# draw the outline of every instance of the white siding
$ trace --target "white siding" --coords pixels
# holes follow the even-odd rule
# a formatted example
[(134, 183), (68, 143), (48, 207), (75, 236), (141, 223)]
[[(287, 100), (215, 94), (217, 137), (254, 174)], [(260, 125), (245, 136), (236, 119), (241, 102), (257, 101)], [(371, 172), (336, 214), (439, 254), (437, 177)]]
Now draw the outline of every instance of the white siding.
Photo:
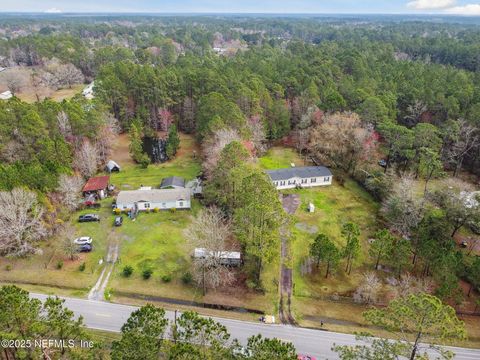
[(290, 189), (294, 188), (298, 185), (305, 188), (309, 187), (326, 186), (331, 185), (332, 183), (333, 176), (321, 176), (323, 177), (305, 178), (300, 178), (296, 177), (288, 180), (283, 180), (273, 181), (273, 185), (279, 190), (286, 189)]
[[(156, 203), (152, 202), (137, 202), (138, 210), (140, 211), (144, 211), (149, 208), (152, 212), (156, 208), (163, 210), (174, 208), (179, 209), (190, 209), (191, 205), (190, 200), (182, 200), (180, 201), (168, 201)], [(134, 208), (135, 204), (123, 204), (117, 203), (117, 206), (120, 210)]]

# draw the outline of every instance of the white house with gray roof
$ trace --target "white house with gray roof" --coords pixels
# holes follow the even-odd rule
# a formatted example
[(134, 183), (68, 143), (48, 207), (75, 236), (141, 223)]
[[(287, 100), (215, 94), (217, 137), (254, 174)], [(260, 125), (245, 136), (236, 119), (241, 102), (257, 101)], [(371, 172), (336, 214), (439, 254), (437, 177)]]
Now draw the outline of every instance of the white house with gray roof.
[(294, 167), (282, 169), (265, 171), (271, 179), (273, 184), (278, 190), (295, 188), (298, 187), (306, 187), (327, 186), (332, 184), (333, 176), (330, 170), (323, 166), (311, 166), (309, 167)]
[(191, 189), (152, 189), (146, 188), (144, 189), (129, 191), (120, 191), (116, 200), (116, 207), (122, 210), (129, 209), (134, 209), (140, 211), (145, 211), (148, 209), (153, 210), (156, 208), (160, 210), (173, 209), (171, 208), (180, 209), (191, 209)]

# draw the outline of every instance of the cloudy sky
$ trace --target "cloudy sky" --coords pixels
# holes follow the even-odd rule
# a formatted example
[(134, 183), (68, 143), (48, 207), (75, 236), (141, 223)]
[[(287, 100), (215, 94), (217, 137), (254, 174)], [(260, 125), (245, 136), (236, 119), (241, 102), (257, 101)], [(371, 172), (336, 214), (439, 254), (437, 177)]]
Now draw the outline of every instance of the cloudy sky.
[(333, 0), (214, 0), (0, 0), (0, 11), (9, 12), (82, 12), (155, 12), (159, 13), (168, 12), (211, 12), (223, 13), (227, 12), (240, 13), (364, 13), (426, 13), (472, 15), (480, 15), (480, 0)]

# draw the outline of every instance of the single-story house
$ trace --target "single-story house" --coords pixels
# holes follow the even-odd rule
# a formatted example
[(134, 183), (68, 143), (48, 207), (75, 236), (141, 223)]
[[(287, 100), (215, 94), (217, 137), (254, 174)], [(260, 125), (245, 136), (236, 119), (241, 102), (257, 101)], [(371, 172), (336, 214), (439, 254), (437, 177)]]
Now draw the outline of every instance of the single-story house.
[(118, 193), (116, 201), (116, 207), (121, 210), (130, 209), (134, 209), (140, 211), (144, 211), (148, 209), (152, 210), (156, 208), (162, 210), (175, 208), (176, 209), (191, 209), (191, 191), (188, 189), (151, 189), (149, 190), (143, 190), (121, 191)]
[(120, 167), (115, 161), (111, 160), (106, 164), (105, 169), (105, 171), (110, 173), (113, 172), (119, 172), (121, 168)]
[(13, 95), (10, 90), (7, 90), (7, 91), (0, 93), (0, 100), (7, 100), (13, 97)]
[(299, 187), (306, 187), (327, 186), (332, 184), (333, 175), (329, 169), (323, 166), (311, 166), (309, 167), (294, 167), (282, 169), (266, 171), (276, 189), (289, 189)]
[(221, 265), (228, 266), (240, 266), (242, 262), (241, 256), (241, 252), (227, 251), (209, 251), (204, 248), (195, 248), (193, 255), (194, 259), (204, 259), (211, 256), (218, 257)]
[(102, 199), (107, 196), (107, 194), (109, 186), (109, 176), (100, 176), (98, 177), (93, 177), (89, 179), (85, 185), (82, 190), (84, 196), (92, 194), (94, 194), (97, 196), (101, 199)]
[(183, 178), (175, 176), (174, 176), (162, 179), (161, 186), (160, 184), (160, 189), (165, 189), (172, 188), (177, 189), (181, 188), (185, 188), (185, 181)]

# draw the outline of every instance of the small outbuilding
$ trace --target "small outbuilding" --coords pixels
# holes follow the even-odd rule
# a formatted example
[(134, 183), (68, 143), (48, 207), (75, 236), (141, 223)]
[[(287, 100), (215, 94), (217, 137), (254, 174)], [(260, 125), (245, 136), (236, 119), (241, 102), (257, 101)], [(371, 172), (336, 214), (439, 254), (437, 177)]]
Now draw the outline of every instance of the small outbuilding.
[(7, 90), (7, 91), (0, 93), (0, 100), (7, 100), (13, 97), (13, 95), (10, 90)]
[(180, 177), (172, 176), (173, 177), (164, 178), (161, 183), (160, 188), (161, 189), (178, 189), (185, 188), (185, 181), (184, 179)]
[(120, 167), (115, 161), (112, 160), (108, 161), (108, 162), (105, 167), (105, 171), (110, 173), (115, 172), (119, 172), (121, 168)]
[(99, 177), (93, 177), (89, 179), (85, 185), (82, 190), (84, 196), (93, 194), (101, 199), (106, 198), (109, 186), (109, 176), (101, 176)]
[(195, 248), (193, 255), (194, 259), (203, 259), (213, 257), (219, 258), (219, 263), (225, 266), (240, 266), (242, 262), (241, 256), (241, 252), (229, 251), (210, 251), (204, 248)]

